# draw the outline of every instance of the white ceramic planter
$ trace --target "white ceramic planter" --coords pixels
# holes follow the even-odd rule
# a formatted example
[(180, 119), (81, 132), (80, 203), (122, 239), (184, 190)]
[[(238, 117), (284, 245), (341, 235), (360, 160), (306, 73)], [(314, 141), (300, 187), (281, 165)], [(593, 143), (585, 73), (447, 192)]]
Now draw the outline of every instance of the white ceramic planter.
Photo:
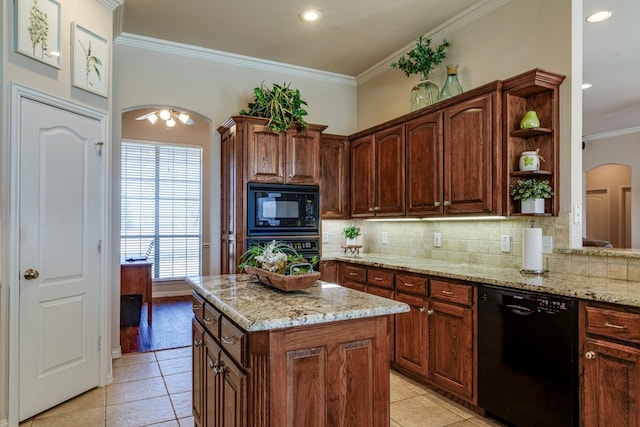
[(357, 238), (349, 239), (347, 237), (346, 241), (346, 245), (349, 246), (357, 245)]
[(545, 199), (526, 199), (521, 201), (521, 213), (525, 214), (529, 213), (536, 214), (541, 214), (545, 212)]

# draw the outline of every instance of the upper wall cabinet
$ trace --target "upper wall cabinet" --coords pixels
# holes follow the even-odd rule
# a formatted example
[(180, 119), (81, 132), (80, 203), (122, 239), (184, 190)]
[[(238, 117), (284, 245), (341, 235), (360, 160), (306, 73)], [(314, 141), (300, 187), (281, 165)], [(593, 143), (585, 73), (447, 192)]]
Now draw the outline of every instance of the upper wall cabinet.
[[(530, 178), (538, 180), (549, 180), (555, 196), (550, 199), (546, 199), (545, 214), (558, 216), (559, 205), (559, 87), (565, 76), (537, 69), (535, 69), (504, 81), (503, 86), (505, 124), (504, 125), (504, 135), (506, 150), (506, 168), (508, 181), (507, 191), (516, 180)], [(538, 151), (540, 162), (539, 170), (520, 170), (520, 158), (523, 151)], [(521, 122), (524, 116), (529, 111), (535, 111), (539, 121), (539, 126), (522, 129)], [(516, 215), (520, 213), (520, 202), (512, 201), (506, 190), (507, 215)]]
[(348, 140), (346, 136), (333, 135), (323, 133), (321, 138), (320, 149), (320, 160), (321, 174), (320, 195), (321, 215), (322, 219), (349, 219), (349, 172), (350, 168), (349, 159), (350, 154)]

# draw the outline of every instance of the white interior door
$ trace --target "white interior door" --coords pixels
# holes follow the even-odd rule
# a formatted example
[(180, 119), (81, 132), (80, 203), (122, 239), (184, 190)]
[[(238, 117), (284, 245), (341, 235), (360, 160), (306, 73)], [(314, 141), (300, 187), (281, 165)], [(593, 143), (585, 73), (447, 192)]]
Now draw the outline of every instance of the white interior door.
[[(100, 141), (101, 121), (25, 98), (20, 104), (19, 147), (19, 259), (20, 273), (19, 296), (19, 419), (22, 420), (99, 385), (99, 359), (100, 321), (99, 306), (101, 263), (100, 249), (101, 183), (102, 166)], [(30, 269), (34, 271), (31, 275), (25, 273)]]

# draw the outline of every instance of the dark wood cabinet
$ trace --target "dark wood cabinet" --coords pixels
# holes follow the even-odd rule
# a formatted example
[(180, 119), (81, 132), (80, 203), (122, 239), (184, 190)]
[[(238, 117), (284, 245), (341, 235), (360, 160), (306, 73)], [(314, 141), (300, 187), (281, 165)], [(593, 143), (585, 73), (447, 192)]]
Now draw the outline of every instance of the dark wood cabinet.
[(321, 215), (322, 219), (347, 219), (349, 216), (349, 174), (350, 168), (348, 139), (344, 136), (323, 134), (321, 138), (320, 150), (321, 181), (320, 185)]
[(582, 350), (580, 359), (581, 375), (581, 425), (586, 427), (607, 425), (624, 426), (636, 426), (640, 424), (639, 386), (640, 382), (640, 310), (601, 304), (596, 305), (580, 302), (580, 345)]
[(404, 182), (405, 178), (404, 167), (404, 125), (398, 125), (379, 131), (372, 135), (365, 136), (351, 142), (351, 217), (390, 216), (403, 216), (405, 211), (404, 202)]
[(192, 411), (194, 419), (194, 425), (200, 427), (204, 426), (203, 420), (204, 420), (203, 412), (204, 402), (204, 377), (203, 373), (204, 363), (204, 336), (205, 332), (203, 326), (194, 318), (192, 322)]
[(233, 116), (217, 129), (221, 137), (221, 238), (221, 274), (234, 274), (237, 270), (238, 259), (246, 249), (247, 199), (247, 183), (252, 182), (290, 184), (319, 185), (320, 180), (320, 137), (326, 126), (310, 124), (307, 130), (293, 128), (284, 134), (271, 131), (266, 127), (268, 119), (246, 116)]
[(410, 311), (406, 313), (397, 314), (395, 321), (395, 363), (402, 371), (419, 377), (424, 380), (428, 379), (429, 369), (429, 353), (431, 350), (429, 347), (429, 320), (427, 311), (429, 306), (428, 300), (426, 296), (411, 295), (398, 292), (396, 295), (396, 300), (410, 305)]
[(343, 262), (339, 262), (338, 265), (338, 284), (356, 290), (364, 292), (366, 288), (367, 278), (366, 267)]

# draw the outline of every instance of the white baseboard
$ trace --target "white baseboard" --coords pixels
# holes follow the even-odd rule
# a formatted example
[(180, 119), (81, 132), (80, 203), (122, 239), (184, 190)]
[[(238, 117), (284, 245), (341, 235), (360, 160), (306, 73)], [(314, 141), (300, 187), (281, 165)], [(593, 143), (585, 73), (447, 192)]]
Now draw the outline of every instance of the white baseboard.
[(112, 349), (111, 353), (112, 357), (112, 359), (118, 359), (122, 357), (121, 345), (116, 348)]
[(6, 419), (1, 419), (0, 422), (0, 427), (8, 427), (8, 420)]

